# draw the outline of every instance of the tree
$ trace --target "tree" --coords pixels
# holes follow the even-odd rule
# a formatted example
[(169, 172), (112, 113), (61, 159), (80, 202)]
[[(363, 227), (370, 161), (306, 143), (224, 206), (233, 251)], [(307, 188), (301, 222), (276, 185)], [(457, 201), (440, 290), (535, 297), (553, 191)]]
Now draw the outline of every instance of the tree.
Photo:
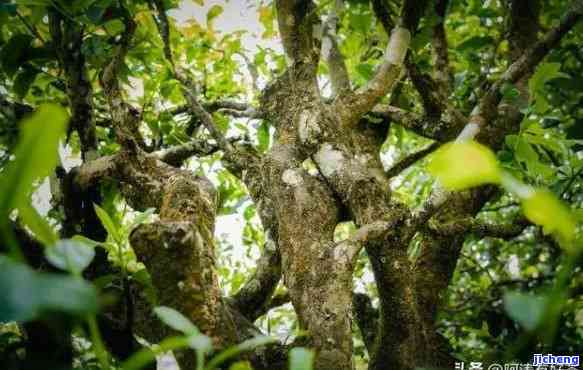
[[(481, 298), (457, 294), (479, 279), (481, 292), (492, 289), (491, 301), (458, 316), (462, 326), (483, 314), (491, 318), (479, 321), (483, 337), (497, 340), (491, 351), (477, 351), (485, 362), (503, 355), (526, 361), (534, 350), (569, 349), (582, 334), (567, 339), (559, 332), (578, 324), (581, 251), (574, 217), (580, 202), (580, 102), (581, 32), (572, 31), (583, 14), (583, 1), (497, 1), (487, 5), (472, 1), (333, 1), (277, 0), (257, 8), (268, 39), (277, 35), (284, 52), (259, 48), (254, 56), (245, 48), (243, 33), (221, 34), (213, 25), (223, 8), (214, 4), (207, 13), (206, 24), (176, 22), (167, 12), (179, 6), (178, 1), (36, 1), (0, 2), (2, 61), (1, 99), (3, 160), (2, 232), (6, 255), (5, 287), (15, 289), (16, 276), (31, 276), (27, 292), (41, 294), (60, 275), (64, 292), (84, 292), (61, 301), (46, 298), (29, 304), (30, 314), (17, 307), (1, 318), (21, 321), (26, 355), (13, 366), (73, 366), (71, 335), (86, 327), (101, 367), (109, 367), (109, 355), (129, 366), (140, 346), (135, 335), (155, 344), (182, 331), (198, 341), (161, 342), (197, 350), (175, 352), (182, 368), (195, 368), (210, 344), (218, 352), (262, 333), (256, 322), (270, 310), (290, 300), (303, 332), (291, 343), (270, 343), (239, 356), (257, 369), (285, 368), (289, 349), (301, 345), (315, 350), (315, 369), (353, 369), (354, 337), (363, 342), (370, 369), (452, 368), (455, 361), (477, 355), (469, 345), (455, 342), (455, 325), (438, 313), (443, 304), (461, 311)], [(233, 294), (226, 296), (219, 281), (234, 281), (233, 271), (219, 272), (214, 232), (218, 213), (245, 209), (248, 239), (263, 249), (254, 270)], [(495, 252), (498, 243), (536, 246), (552, 255), (542, 277), (528, 255), (519, 258), (537, 271), (533, 279), (503, 279), (504, 262), (481, 263), (472, 260)], [(40, 217), (29, 201), (34, 181), (50, 177), (53, 225)], [(64, 140), (81, 155), (81, 163), (73, 168), (57, 161), (57, 144), (64, 120), (60, 108), (43, 106), (47, 101), (66, 107), (70, 119)], [(353, 277), (370, 267), (376, 286), (366, 294), (353, 292)], [(408, 152), (388, 169), (382, 156), (389, 152)], [(468, 260), (486, 273), (478, 278), (464, 271)], [(208, 181), (208, 166), (220, 166), (218, 181)], [(462, 252), (465, 243), (482, 246), (468, 256)], [(490, 310), (503, 299), (506, 314)], [(45, 276), (28, 268), (53, 271)], [(197, 157), (198, 171), (187, 163)], [(517, 321), (497, 322), (491, 315)], [(468, 353), (454, 355), (451, 345)], [(519, 289), (504, 294), (504, 285)], [(118, 297), (105, 305), (106, 294)], [(5, 307), (17, 304), (7, 297)]]

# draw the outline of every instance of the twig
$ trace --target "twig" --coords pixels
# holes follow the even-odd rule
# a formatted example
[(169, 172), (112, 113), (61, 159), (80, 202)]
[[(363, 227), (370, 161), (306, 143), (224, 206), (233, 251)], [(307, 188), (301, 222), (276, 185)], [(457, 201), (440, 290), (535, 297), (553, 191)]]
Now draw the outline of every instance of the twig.
[(425, 157), (440, 147), (440, 142), (434, 142), (425, 148), (413, 153), (406, 156), (386, 171), (386, 175), (390, 178), (394, 177), (398, 175), (406, 169)]
[(43, 43), (45, 43), (45, 41), (36, 28), (34, 27), (17, 11), (16, 14), (19, 19), (26, 27), (31, 33), (31, 34), (37, 38)]

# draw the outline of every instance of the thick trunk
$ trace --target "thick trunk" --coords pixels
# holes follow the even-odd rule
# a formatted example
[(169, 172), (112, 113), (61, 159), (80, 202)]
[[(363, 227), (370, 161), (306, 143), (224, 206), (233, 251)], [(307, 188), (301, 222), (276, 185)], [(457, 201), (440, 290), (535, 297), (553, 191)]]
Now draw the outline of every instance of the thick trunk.
[(316, 369), (323, 370), (342, 369), (351, 370), (352, 344), (351, 317), (352, 267), (349, 255), (333, 242), (334, 229), (339, 221), (339, 209), (337, 201), (321, 178), (312, 176), (303, 169), (299, 154), (293, 147), (285, 144), (275, 144), (265, 160), (265, 185), (269, 188), (279, 223), (278, 234), (284, 274), (284, 282), (288, 289), (302, 328), (307, 330), (310, 342), (317, 351)]
[[(221, 298), (215, 264), (213, 233), (215, 218), (215, 195), (211, 184), (205, 178), (194, 176), (190, 172), (175, 169), (151, 158), (147, 158), (139, 154), (122, 159), (120, 173), (131, 174), (130, 183), (125, 187), (124, 192), (129, 202), (142, 207), (152, 206), (159, 209), (160, 221), (142, 225), (132, 232), (130, 240), (137, 257), (147, 267), (157, 292), (158, 304), (168, 306), (178, 310), (198, 326), (201, 331), (212, 339), (216, 348), (221, 348), (238, 342), (237, 331), (226, 305)], [(168, 330), (152, 324), (148, 316), (143, 314), (136, 318), (135, 330), (152, 342), (158, 341), (167, 334)], [(193, 352), (178, 354), (177, 358), (183, 368), (192, 368), (196, 366), (196, 360)]]

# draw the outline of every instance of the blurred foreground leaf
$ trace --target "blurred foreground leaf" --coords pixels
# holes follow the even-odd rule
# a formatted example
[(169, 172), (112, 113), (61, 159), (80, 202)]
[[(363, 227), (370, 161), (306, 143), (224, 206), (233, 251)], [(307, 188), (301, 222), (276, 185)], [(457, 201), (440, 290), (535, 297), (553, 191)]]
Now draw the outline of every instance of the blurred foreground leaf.
[(154, 308), (154, 312), (160, 320), (173, 329), (181, 332), (187, 335), (198, 334), (199, 332), (198, 328), (187, 318), (179, 312), (169, 307), (163, 306), (159, 306)]
[(542, 297), (516, 292), (508, 292), (503, 296), (504, 307), (510, 318), (511, 318), (522, 326), (525, 330), (532, 331), (537, 329), (543, 319), (547, 303), (547, 301)]
[(95, 255), (94, 249), (90, 246), (77, 240), (67, 239), (69, 240), (61, 240), (51, 247), (45, 248), (45, 256), (52, 265), (60, 269), (76, 274), (80, 274), (92, 261)]
[(15, 159), (9, 163), (1, 175), (0, 196), (0, 216), (6, 216), (13, 209), (27, 202), (36, 180), (42, 179), (51, 174), (57, 164), (59, 139), (64, 135), (67, 121), (67, 116), (64, 109), (55, 105), (42, 105), (32, 117), (21, 123), (21, 132), (18, 144), (14, 153)]
[(58, 274), (40, 273), (34, 271), (25, 265), (14, 262), (4, 256), (0, 256), (0, 305), (0, 322), (21, 321), (29, 321), (47, 313), (60, 312), (77, 316), (83, 316), (96, 313), (98, 309), (97, 294), (94, 287), (80, 278)]
[(550, 192), (543, 189), (538, 189), (530, 196), (522, 200), (522, 205), (523, 211), (526, 217), (531, 221), (542, 226), (547, 233), (555, 233), (566, 242), (572, 241), (574, 237), (576, 225), (574, 217), (566, 206)]
[(488, 183), (499, 183), (501, 173), (494, 153), (486, 147), (473, 141), (469, 142), (447, 144), (434, 155), (429, 164), (428, 169), (432, 175), (436, 176), (444, 187), (451, 190), (461, 190)]
[(311, 350), (301, 347), (297, 347), (292, 349), (289, 354), (289, 370), (312, 370), (313, 366), (314, 354)]

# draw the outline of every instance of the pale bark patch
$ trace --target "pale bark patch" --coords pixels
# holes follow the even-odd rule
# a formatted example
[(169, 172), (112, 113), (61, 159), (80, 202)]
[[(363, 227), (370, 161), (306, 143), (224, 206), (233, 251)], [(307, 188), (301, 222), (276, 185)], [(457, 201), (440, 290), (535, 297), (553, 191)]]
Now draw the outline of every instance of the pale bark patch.
[(317, 143), (317, 138), (321, 132), (321, 130), (318, 124), (314, 114), (308, 110), (305, 110), (300, 113), (298, 121), (298, 132), (300, 140), (303, 144)]
[(335, 150), (329, 143), (325, 143), (315, 155), (315, 158), (322, 173), (325, 177), (329, 177), (341, 170), (345, 163), (345, 159), (343, 155), (339, 150)]
[(297, 186), (301, 184), (303, 180), (301, 176), (296, 170), (292, 169), (286, 169), (282, 175), (282, 181), (287, 184), (291, 186)]
[(395, 65), (402, 65), (404, 61), (411, 39), (411, 35), (409, 31), (405, 28), (399, 27), (395, 27), (392, 32), (387, 48), (386, 53), (386, 61)]

